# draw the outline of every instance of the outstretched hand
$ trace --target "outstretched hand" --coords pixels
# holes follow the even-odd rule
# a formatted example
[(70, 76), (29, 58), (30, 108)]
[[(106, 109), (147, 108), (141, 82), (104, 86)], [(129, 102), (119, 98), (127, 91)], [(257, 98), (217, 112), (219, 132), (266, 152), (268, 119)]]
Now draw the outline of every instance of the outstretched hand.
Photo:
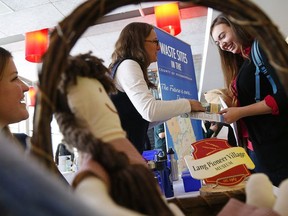
[(224, 109), (219, 112), (218, 113), (218, 114), (222, 114), (223, 115), (224, 123), (230, 124), (237, 121), (238, 120), (244, 116), (241, 115), (240, 108), (236, 107), (230, 107), (225, 109)]
[(196, 100), (189, 100), (191, 108), (191, 112), (203, 111), (204, 113), (205, 109), (202, 105), (201, 102), (200, 102)]

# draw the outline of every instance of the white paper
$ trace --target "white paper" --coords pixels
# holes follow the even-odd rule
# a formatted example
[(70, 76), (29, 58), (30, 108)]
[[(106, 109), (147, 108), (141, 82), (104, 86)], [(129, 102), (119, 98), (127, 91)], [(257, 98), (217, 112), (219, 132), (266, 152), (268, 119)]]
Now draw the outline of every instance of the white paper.
[[(238, 133), (237, 126), (236, 122), (232, 123), (229, 125), (232, 127), (236, 141), (237, 146), (239, 146), (239, 142)], [(225, 102), (220, 95), (219, 97), (221, 105), (222, 108), (224, 109), (228, 108), (227, 104)]]

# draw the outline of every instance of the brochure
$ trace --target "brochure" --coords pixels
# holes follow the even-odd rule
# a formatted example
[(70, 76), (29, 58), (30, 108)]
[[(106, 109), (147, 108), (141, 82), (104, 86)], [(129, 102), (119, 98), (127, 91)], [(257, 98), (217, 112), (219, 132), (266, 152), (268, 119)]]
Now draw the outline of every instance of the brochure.
[(190, 112), (192, 113), (188, 113), (181, 115), (181, 117), (194, 119), (205, 120), (215, 122), (224, 122), (223, 116), (219, 114), (215, 113), (207, 112)]
[(202, 106), (205, 107), (206, 111), (204, 112), (195, 112), (187, 113), (180, 116), (183, 117), (194, 119), (205, 120), (215, 122), (223, 122), (223, 116), (219, 114), (216, 114), (222, 109), (221, 105), (217, 104), (209, 103), (202, 103)]

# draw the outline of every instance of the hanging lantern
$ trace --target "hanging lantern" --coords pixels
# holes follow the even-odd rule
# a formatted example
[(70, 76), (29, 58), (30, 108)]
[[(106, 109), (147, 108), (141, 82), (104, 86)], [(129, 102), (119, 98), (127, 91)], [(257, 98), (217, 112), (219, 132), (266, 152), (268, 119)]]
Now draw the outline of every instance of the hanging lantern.
[(180, 18), (180, 14), (178, 4), (177, 2), (173, 3), (170, 3), (157, 6), (154, 7), (154, 9), (156, 20), (156, 26), (160, 28), (174, 36), (180, 33), (181, 31)]
[(43, 54), (45, 53), (48, 47), (49, 39), (48, 33), (49, 29), (44, 29), (40, 30), (31, 32), (27, 32), (25, 36), (25, 44), (26, 42), (25, 48), (26, 50), (25, 55), (25, 59), (30, 62), (37, 63), (41, 62)]
[(30, 102), (29, 105), (30, 106), (34, 107), (36, 102), (36, 89), (32, 86), (30, 86), (29, 89), (28, 93)]

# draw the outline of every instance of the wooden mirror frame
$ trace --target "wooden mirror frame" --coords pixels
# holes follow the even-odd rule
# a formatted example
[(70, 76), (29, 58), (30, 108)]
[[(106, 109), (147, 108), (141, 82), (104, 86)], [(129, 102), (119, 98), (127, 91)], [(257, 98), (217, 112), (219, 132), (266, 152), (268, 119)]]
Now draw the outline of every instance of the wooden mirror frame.
[[(67, 63), (67, 58), (72, 48), (88, 27), (95, 25), (95, 22), (106, 14), (119, 7), (131, 4), (137, 4), (141, 2), (151, 2), (149, 1), (121, 0), (122, 1), (108, 0), (89, 0), (76, 8), (72, 13), (59, 23), (51, 35), (49, 48), (44, 57), (42, 68), (39, 72), (39, 90), (37, 96), (37, 103), (35, 109), (32, 141), (32, 151), (36, 149), (41, 150), (48, 158), (53, 156), (51, 134), (51, 124), (56, 96), (56, 89), (59, 82), (61, 73), (64, 71)], [(192, 0), (188, 1), (179, 1), (181, 2), (190, 3), (196, 6), (203, 6), (212, 8), (216, 10), (221, 11), (231, 16), (239, 25), (246, 25), (248, 30), (259, 42), (266, 53), (271, 64), (276, 70), (279, 77), (288, 95), (288, 46), (283, 37), (280, 33), (278, 28), (274, 25), (267, 15), (253, 3), (247, 0), (228, 0), (224, 1), (214, 0)], [(51, 164), (51, 158), (46, 160), (47, 167), (55, 171), (58, 168)]]

